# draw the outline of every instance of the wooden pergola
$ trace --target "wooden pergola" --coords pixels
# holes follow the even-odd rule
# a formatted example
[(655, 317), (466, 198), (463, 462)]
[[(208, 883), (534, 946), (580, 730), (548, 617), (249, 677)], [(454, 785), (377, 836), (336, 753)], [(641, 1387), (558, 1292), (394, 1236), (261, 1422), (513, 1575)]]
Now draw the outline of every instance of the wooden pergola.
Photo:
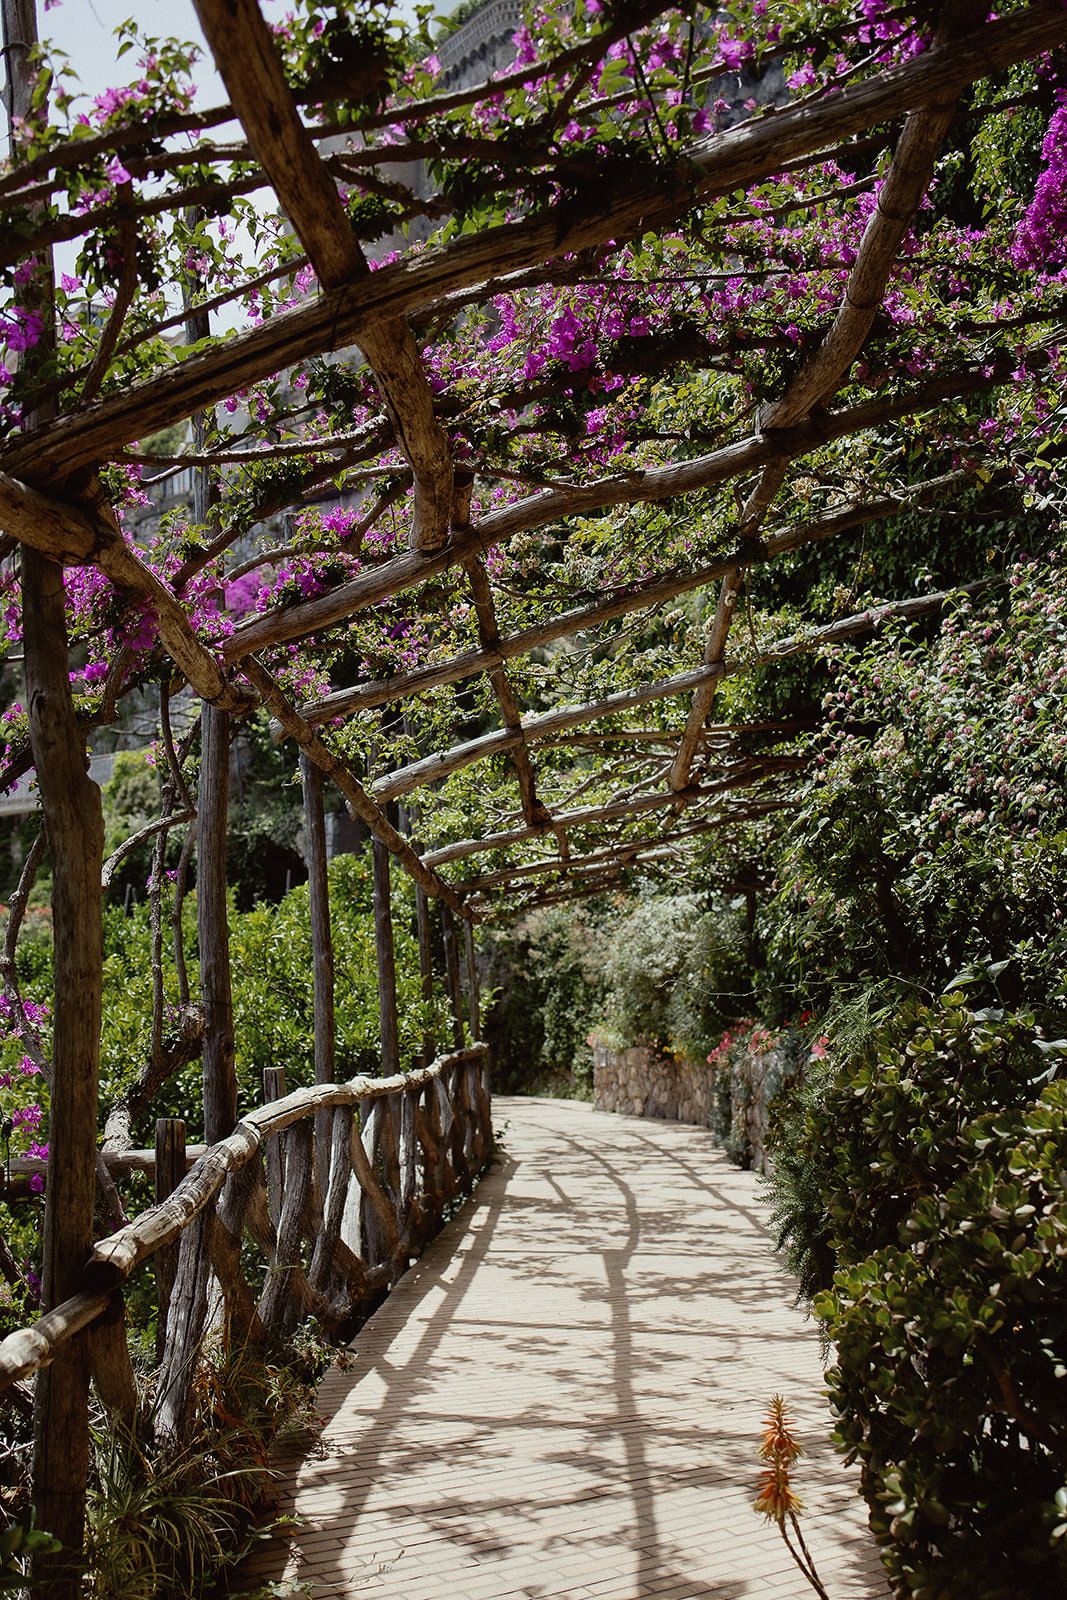
[[(943, 607), (947, 591), (908, 596), (778, 641), (758, 654), (731, 653), (731, 631), (748, 569), (949, 499), (974, 482), (971, 462), (912, 485), (785, 519), (778, 495), (823, 448), (928, 418), (1010, 381), (1012, 357), (1000, 352), (856, 398), (853, 367), (872, 333), (966, 87), (1067, 42), (1067, 12), (1058, 0), (1038, 0), (991, 22), (963, 2), (940, 6), (932, 48), (825, 93), (764, 108), (636, 171), (624, 185), (588, 183), (567, 204), (515, 208), (500, 222), (371, 268), (338, 185), (395, 193), (387, 164), (432, 145), (441, 121), (548, 78), (570, 105), (595, 104), (590, 68), (671, 8), (651, 0), (617, 5), (589, 39), (483, 85), (352, 116), (344, 152), (323, 144), (336, 125), (308, 119), (257, 0), (195, 0), (203, 32), (230, 100), (226, 107), (115, 126), (20, 157), (0, 177), (0, 204), (18, 223), (0, 258), (39, 263), (25, 302), (43, 307), (42, 355), (54, 341), (51, 248), (109, 227), (128, 243), (91, 369), (63, 387), (43, 378), (20, 431), (0, 446), (0, 531), (21, 560), (28, 744), (9, 751), (5, 779), (36, 770), (54, 876), (56, 990), (42, 1323), (0, 1354), (6, 1383), (38, 1369), (37, 1520), (78, 1548), (86, 1464), (83, 1441), (90, 1376), (120, 1413), (130, 1408), (131, 1381), (121, 1328), (121, 1285), (138, 1261), (183, 1240), (163, 1365), (173, 1383), (167, 1415), (176, 1426), (188, 1396), (181, 1380), (210, 1321), (210, 1282), (219, 1281), (233, 1328), (286, 1328), (304, 1305), (361, 1304), (406, 1263), (450, 1194), (470, 1182), (488, 1146), (488, 1101), (478, 1038), (474, 922), (610, 888), (629, 867), (671, 864), (709, 833), (787, 810), (799, 758), (780, 749), (787, 727), (713, 722), (717, 690), (725, 678)], [(451, 399), (434, 392), (423, 357), (427, 340), (499, 297), (606, 273), (627, 241), (667, 232), (739, 191), (823, 160), (892, 149), (836, 309), (776, 397), (725, 423), (715, 447), (620, 470), (571, 472), (494, 508), (475, 509), (486, 473), (453, 445)], [(150, 616), (168, 666), (163, 735), (171, 773), (156, 838), (185, 823), (196, 852), (201, 995), (191, 1051), (203, 1051), (205, 1153), (173, 1197), (94, 1245), (98, 1199), (125, 1150), (97, 1151), (103, 841), (99, 792), (86, 776), (86, 725), (71, 702), (63, 572), (79, 565), (99, 569), (125, 604)], [(260, 707), (301, 755), (315, 949), (316, 1087), (238, 1119), (226, 911), (228, 755), (233, 729)], [(521, 540), (622, 508), (669, 506), (725, 485), (736, 495), (731, 537), (718, 554), (621, 582), (514, 632), (502, 624), (493, 564)], [(361, 536), (402, 505), (410, 544), (315, 595), (245, 616), (213, 643), (190, 620), (189, 589), (204, 572), (242, 572), (241, 533), (346, 472), (363, 489)], [(186, 306), (157, 325), (182, 327), (195, 350), (132, 380), (122, 375), (127, 319), (138, 292), (137, 230), (268, 185), (299, 244), (268, 271), (206, 296), (185, 283)], [(382, 406), (377, 425), (347, 433), (312, 416), (255, 459), (291, 459), (302, 475), (296, 492), (268, 486), (241, 527), (211, 515), (220, 486), (248, 451), (211, 435), (206, 423), (219, 403), (310, 358), (358, 348)], [(322, 784), (328, 779), (373, 837), (381, 979), (383, 1079), (336, 1085)], [(628, 616), (639, 622), (682, 595), (715, 596), (702, 654), (669, 677), (526, 713), (515, 670), (538, 652)], [(282, 654), (418, 594), (446, 574), (463, 575), (477, 637), (429, 660), (306, 697), (283, 686)], [(416, 883), (424, 985), (432, 985), (429, 901), (441, 903), (449, 994), (460, 1001), (459, 918), (467, 947), (469, 1037), (459, 1020), (450, 1054), (399, 1080), (388, 878), (392, 861)], [(194, 469), (201, 542), (165, 577), (123, 532), (101, 478), (115, 463), (149, 462), (138, 441), (191, 417), (194, 446), (160, 465)], [(490, 685), (500, 724), (368, 777), (333, 733), (342, 724), (477, 680)], [(518, 799), (507, 825), (421, 847), (418, 807), (447, 777), (506, 756)], [(629, 791), (555, 807), (545, 801), (541, 752), (566, 750), (596, 764), (607, 747), (638, 753), (648, 770)], [(284, 1263), (310, 1227), (304, 1200), (314, 1166), (323, 1250), (298, 1284), (282, 1273), (257, 1307), (237, 1268), (243, 1229)], [(286, 281), (310, 265), (318, 291), (243, 331), (210, 339), (209, 317), (267, 280)], [(34, 0), (3, 0), (13, 119), (34, 116)], [(130, 189), (81, 216), (48, 209), (65, 171), (120, 157)], [(166, 702), (185, 687), (201, 702), (199, 789), (188, 792)], [(363, 1255), (342, 1241), (352, 1173), (364, 1187)], [(619, 717), (674, 700), (685, 708), (675, 725), (625, 728)], [(128, 1159), (132, 1121), (169, 1069), (159, 1054), (123, 1124)], [(223, 169), (232, 177), (152, 188), (169, 171)], [(411, 213), (444, 214), (445, 197), (404, 192)], [(113, 718), (133, 668), (118, 661), (106, 710)], [(517, 862), (506, 851), (540, 839), (553, 853)], [(386, 1107), (361, 1136), (354, 1105)], [(236, 119), (241, 141), (218, 145), (211, 131)], [(287, 1138), (285, 1188), (269, 1161)], [(255, 1184), (261, 1142), (269, 1158), (262, 1193)], [(74, 1593), (55, 1573), (48, 1595)]]

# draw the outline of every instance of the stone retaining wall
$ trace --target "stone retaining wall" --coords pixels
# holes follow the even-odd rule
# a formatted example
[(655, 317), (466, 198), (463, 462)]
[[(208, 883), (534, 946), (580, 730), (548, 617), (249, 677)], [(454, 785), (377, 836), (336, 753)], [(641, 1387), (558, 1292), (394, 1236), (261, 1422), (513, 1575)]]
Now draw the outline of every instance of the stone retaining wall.
[(629, 1115), (708, 1125), (712, 1117), (714, 1093), (711, 1069), (705, 1064), (662, 1057), (645, 1046), (615, 1050), (595, 1039), (592, 1044), (594, 1060), (594, 1104), (597, 1109)]
[(601, 1111), (709, 1126), (730, 1157), (744, 1168), (765, 1173), (771, 1160), (766, 1148), (769, 1102), (791, 1070), (782, 1049), (746, 1052), (718, 1066), (665, 1057), (646, 1047), (612, 1048), (595, 1038), (591, 1040), (594, 1060), (594, 1106)]

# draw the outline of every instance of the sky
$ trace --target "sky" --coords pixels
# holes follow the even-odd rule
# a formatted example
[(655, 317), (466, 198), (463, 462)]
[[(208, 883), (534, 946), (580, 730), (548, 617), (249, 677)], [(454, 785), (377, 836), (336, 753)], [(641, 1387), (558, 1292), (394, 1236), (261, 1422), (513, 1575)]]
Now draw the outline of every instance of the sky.
[[(39, 27), (42, 35), (55, 41), (67, 53), (86, 93), (96, 94), (126, 77), (126, 60), (116, 68), (113, 29), (126, 18), (135, 17), (144, 32), (202, 42), (202, 35), (192, 0), (62, 0), (46, 13), (38, 0)], [(198, 102), (205, 106), (218, 103), (226, 97), (209, 59), (202, 60), (197, 69)], [(263, 8), (267, 16), (282, 17), (293, 0), (264, 0)], [(401, 16), (414, 16), (414, 0), (396, 0), (394, 8)], [(454, 8), (455, 0), (438, 0), (438, 11), (445, 15)]]

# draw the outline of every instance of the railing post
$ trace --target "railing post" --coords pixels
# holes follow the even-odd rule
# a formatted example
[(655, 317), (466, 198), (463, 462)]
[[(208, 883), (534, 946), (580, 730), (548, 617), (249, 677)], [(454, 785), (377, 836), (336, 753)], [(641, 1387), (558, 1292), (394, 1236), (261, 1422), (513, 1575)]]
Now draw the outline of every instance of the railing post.
[[(434, 988), (433, 961), (430, 915), (428, 898), (421, 886), (416, 886), (416, 922), (421, 984), (421, 998), (428, 1005), (432, 1004)], [(422, 1040), (422, 1065), (429, 1066), (435, 1058), (436, 1044), (432, 1023), (428, 1019)]]
[(296, 1288), (304, 1274), (300, 1253), (311, 1176), (314, 1139), (313, 1130), (306, 1119), (294, 1123), (269, 1143), (285, 1140), (285, 1185), (277, 1233), (277, 1256), (259, 1304), (259, 1316), (268, 1333), (290, 1331), (297, 1321)]
[[(313, 966), (314, 1071), (316, 1084), (334, 1082), (336, 1076), (335, 971), (330, 912), (322, 773), (301, 753), (300, 764), (304, 810), (305, 851), (308, 870), (309, 913)], [(324, 1195), (329, 1177), (331, 1124), (328, 1112), (320, 1112), (316, 1118), (316, 1152), (318, 1177)]]
[(394, 945), (390, 898), (390, 862), (388, 848), (375, 838), (372, 845), (374, 910), (379, 998), (382, 1068), (383, 1075), (390, 1076), (399, 1071), (399, 1043)]
[(472, 1187), (472, 1174), (468, 1154), (469, 1122), (469, 1109), (467, 1105), (465, 1064), (461, 1061), (453, 1065), (449, 1073), (448, 1094), (451, 1107), (450, 1145), (452, 1165), (458, 1186), (464, 1194), (469, 1194)]
[[(186, 1175), (186, 1125), (182, 1118), (162, 1118), (157, 1120), (155, 1140), (155, 1198), (157, 1203), (166, 1200)], [(177, 1267), (178, 1245), (174, 1243), (163, 1247), (154, 1257), (157, 1307), (156, 1350), (157, 1360), (162, 1358), (166, 1340), (167, 1322)]]
[[(284, 1176), (284, 1162), (282, 1146), (279, 1139), (273, 1138), (265, 1141), (264, 1156), (268, 1212), (276, 1233), (280, 1222)], [(286, 1076), (284, 1067), (263, 1069), (263, 1098), (266, 1105), (286, 1096)]]
[(462, 1049), (464, 1042), (463, 1009), (457, 944), (454, 920), (450, 907), (442, 902), (441, 909), (447, 987), (453, 1019), (453, 1041), (455, 1049)]
[(472, 1042), (479, 1039), (481, 1030), (480, 1009), (480, 988), (477, 965), (477, 957), (472, 920), (468, 917), (463, 920), (464, 945), (466, 962), (469, 1025)]

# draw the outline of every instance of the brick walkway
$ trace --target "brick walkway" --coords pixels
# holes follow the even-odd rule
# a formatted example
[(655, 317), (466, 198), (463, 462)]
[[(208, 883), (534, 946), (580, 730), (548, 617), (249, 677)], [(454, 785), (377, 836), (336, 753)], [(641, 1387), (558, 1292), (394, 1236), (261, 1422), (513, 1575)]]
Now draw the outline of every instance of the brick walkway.
[(582, 1104), (543, 1100), (497, 1100), (494, 1112), (507, 1152), (468, 1208), (433, 1245), (355, 1340), (353, 1371), (328, 1375), (319, 1397), (328, 1422), (320, 1454), (290, 1465), (290, 1504), (304, 1524), (290, 1553), (266, 1550), (254, 1563), (255, 1578), (305, 1582), (315, 1597), (367, 1595), (368, 1600), (502, 1600), (506, 1597), (631, 1600), (643, 1597), (803, 1600), (812, 1594), (772, 1528), (752, 1512), (760, 1418), (767, 1398), (778, 1390), (792, 1401), (809, 1454), (799, 1467), (808, 1541), (832, 1600), (879, 1600), (887, 1594), (853, 1482), (828, 1444), (817, 1339), (791, 1304), (791, 1284), (770, 1249), (753, 1177), (729, 1165), (700, 1128), (603, 1115)]

